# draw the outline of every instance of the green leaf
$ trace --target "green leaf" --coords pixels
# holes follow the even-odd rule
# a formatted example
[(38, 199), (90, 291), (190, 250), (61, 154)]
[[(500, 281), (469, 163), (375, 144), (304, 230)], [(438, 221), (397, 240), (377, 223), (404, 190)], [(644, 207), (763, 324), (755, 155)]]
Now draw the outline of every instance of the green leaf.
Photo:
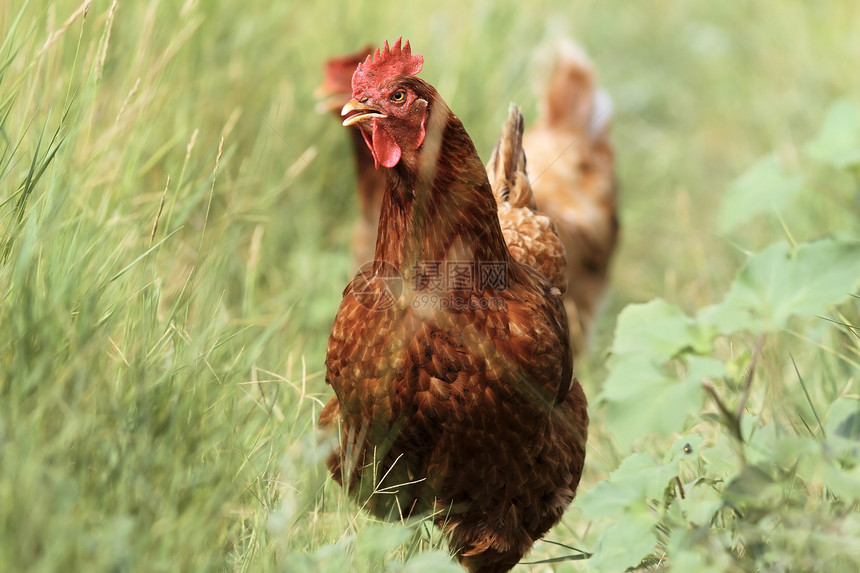
[(831, 106), (820, 130), (814, 138), (806, 145), (805, 150), (810, 157), (837, 168), (845, 168), (860, 163), (860, 112), (854, 104), (847, 100), (842, 100)]
[[(793, 435), (784, 435), (778, 437), (774, 436), (772, 440), (768, 451), (763, 453), (762, 457), (758, 459), (771, 461), (784, 467), (790, 467), (797, 463), (798, 459), (804, 456), (820, 456), (821, 444), (814, 439), (809, 437)], [(759, 437), (757, 433), (754, 437)], [(751, 455), (750, 459), (755, 459)]]
[(711, 485), (702, 479), (699, 483), (685, 485), (685, 497), (677, 496), (672, 503), (679, 508), (686, 522), (690, 523), (696, 526), (708, 527), (719, 509), (723, 506), (723, 501), (719, 492)]
[(721, 573), (736, 570), (737, 566), (726, 551), (714, 550), (722, 544), (713, 529), (683, 529), (677, 528), (670, 531), (667, 547), (668, 558), (672, 565), (672, 571), (686, 571), (700, 573)]
[[(609, 428), (620, 448), (625, 449), (637, 438), (642, 436), (642, 429), (647, 428), (663, 435), (681, 431), (688, 416), (700, 409), (704, 394), (701, 385), (702, 378), (721, 376), (724, 370), (722, 363), (711, 359), (703, 359), (685, 351), (710, 352), (711, 337), (680, 309), (659, 298), (646, 303), (627, 306), (619, 315), (611, 357), (608, 364), (610, 372), (597, 401), (605, 403)], [(681, 380), (664, 370), (664, 363), (680, 355), (687, 375)]]
[(833, 456), (837, 457), (845, 467), (860, 467), (860, 400), (849, 398), (838, 398), (831, 405), (826, 417), (825, 425), (826, 439), (826, 445)]
[(636, 453), (625, 458), (617, 469), (611, 473), (608, 480), (597, 484), (594, 488), (579, 495), (574, 502), (587, 518), (596, 519), (615, 516), (647, 499), (655, 499), (660, 498), (667, 484), (677, 471), (677, 466), (659, 464), (649, 455), (642, 453)]
[(651, 389), (664, 385), (672, 384), (673, 380), (654, 363), (647, 354), (628, 356), (612, 356), (608, 364), (610, 371), (598, 400), (611, 402), (638, 398), (643, 394), (649, 394)]
[(855, 502), (860, 499), (860, 465), (847, 469), (838, 466), (831, 462), (818, 464), (817, 469), (817, 474), (823, 485), (845, 502)]
[(405, 573), (423, 573), (429, 571), (444, 573), (462, 573), (463, 569), (445, 552), (440, 550), (431, 550), (418, 553), (411, 558), (402, 568), (394, 567), (395, 563), (388, 562), (387, 571), (395, 571)]
[(721, 203), (718, 224), (721, 233), (726, 233), (745, 223), (758, 214), (772, 212), (781, 212), (803, 185), (803, 179), (800, 175), (789, 172), (778, 155), (770, 154), (757, 162), (730, 185)]
[(658, 519), (657, 513), (651, 511), (646, 503), (642, 501), (629, 508), (624, 517), (611, 525), (604, 533), (594, 554), (589, 561), (589, 565), (596, 571), (608, 571), (612, 572), (623, 571), (629, 567), (633, 567), (654, 550), (657, 541), (654, 529)]
[(860, 400), (848, 398), (838, 398), (831, 405), (826, 418), (825, 427), (828, 438), (839, 438), (856, 442), (860, 442)]
[(694, 433), (679, 437), (673, 445), (667, 452), (664, 458), (664, 463), (668, 464), (674, 462), (678, 462), (697, 459), (699, 454), (699, 450), (703, 442), (703, 437), (699, 434)]
[[(795, 464), (797, 472), (810, 487), (822, 486), (844, 502), (852, 503), (860, 500), (860, 464), (856, 464), (858, 452), (858, 444), (855, 440), (850, 442), (853, 448), (840, 451), (833, 447), (832, 439), (828, 438), (827, 442), (823, 444), (817, 444), (817, 448), (802, 452), (797, 456)], [(842, 453), (842, 458), (834, 455)]]
[(652, 433), (666, 436), (684, 430), (684, 424), (690, 416), (699, 412), (705, 397), (702, 380), (721, 378), (724, 373), (724, 363), (712, 358), (686, 354), (682, 361), (685, 368), (681, 379), (663, 372), (649, 360), (648, 355), (633, 355), (610, 359), (610, 373), (597, 400), (605, 403), (608, 427), (619, 448), (627, 448), (633, 441), (642, 436), (642, 429), (647, 428)]
[(828, 306), (839, 303), (855, 291), (860, 279), (860, 242), (827, 239), (801, 245), (793, 250), (784, 242), (773, 244), (751, 257), (733, 282), (722, 303), (701, 309), (698, 316), (700, 321), (726, 334), (743, 330), (756, 334), (783, 329), (792, 316), (813, 317), (824, 313)]
[(633, 484), (614, 484), (607, 481), (602, 481), (592, 488), (578, 495), (575, 499), (574, 505), (582, 510), (584, 516), (590, 519), (596, 519), (612, 517), (619, 515), (631, 504), (641, 496), (641, 490)]
[[(607, 400), (606, 407), (608, 428), (619, 448), (626, 449), (638, 438), (642, 437), (646, 428), (648, 434), (668, 435), (683, 429), (684, 423), (691, 414), (698, 412), (705, 396), (700, 384), (683, 384), (668, 377), (648, 380), (640, 379), (630, 383), (630, 391), (623, 400)], [(606, 399), (603, 394), (599, 399)]]
[(716, 438), (712, 445), (700, 449), (700, 455), (704, 464), (707, 468), (709, 475), (721, 478), (732, 475), (738, 470), (738, 444), (725, 432), (721, 432)]
[(346, 571), (354, 569), (350, 548), (354, 540), (351, 536), (334, 543), (320, 546), (310, 553), (292, 553), (287, 555), (285, 559), (285, 570), (300, 572), (311, 572), (324, 570), (331, 571)]
[(612, 352), (615, 355), (631, 354), (636, 355), (648, 355), (656, 363), (666, 362), (681, 350), (689, 347), (699, 350), (708, 351), (710, 342), (698, 329), (694, 321), (679, 308), (661, 299), (656, 299), (646, 303), (629, 305), (622, 310), (618, 318)]
[(631, 455), (624, 459), (618, 469), (611, 473), (607, 481), (600, 482), (593, 488), (578, 495), (574, 502), (581, 510), (586, 517), (593, 519), (612, 517), (619, 514), (630, 505), (644, 497), (644, 474), (653, 471), (656, 465), (650, 456), (641, 453)]
[(388, 553), (395, 550), (412, 537), (413, 531), (408, 527), (398, 524), (387, 524), (383, 525), (374, 525), (362, 530), (356, 541), (356, 558), (363, 563), (372, 563), (383, 562)]
[(748, 505), (756, 506), (769, 503), (766, 498), (779, 489), (780, 484), (774, 480), (772, 476), (759, 466), (755, 465), (749, 465), (744, 467), (742, 471), (729, 482), (723, 493), (723, 498), (728, 505), (738, 508)]

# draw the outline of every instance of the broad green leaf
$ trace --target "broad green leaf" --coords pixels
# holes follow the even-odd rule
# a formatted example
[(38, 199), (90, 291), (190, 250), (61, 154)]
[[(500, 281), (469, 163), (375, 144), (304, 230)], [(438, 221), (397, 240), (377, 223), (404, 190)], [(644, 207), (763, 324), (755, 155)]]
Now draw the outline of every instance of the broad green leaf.
[(616, 482), (637, 483), (642, 489), (642, 498), (653, 499), (661, 497), (669, 481), (677, 474), (677, 466), (660, 464), (655, 461), (649, 456), (643, 456), (643, 454), (634, 454), (623, 461), (620, 467), (610, 474), (610, 479)]
[[(858, 452), (858, 443), (854, 441), (849, 442), (854, 448), (840, 451), (831, 447), (831, 438), (828, 437), (827, 443), (817, 445), (818, 447), (811, 451), (800, 453), (793, 467), (797, 467), (797, 473), (807, 484), (818, 484), (826, 489), (832, 494), (840, 498), (843, 502), (852, 503), (860, 500), (860, 464), (856, 463)], [(837, 440), (843, 447), (847, 442)], [(833, 454), (843, 453), (842, 457)]]
[(729, 186), (721, 202), (718, 225), (720, 232), (726, 233), (741, 225), (759, 213), (781, 212), (791, 199), (803, 186), (803, 178), (799, 175), (788, 171), (780, 157), (775, 154), (770, 154), (757, 162)]
[(829, 490), (845, 502), (855, 502), (860, 499), (860, 466), (855, 466), (852, 468), (842, 468), (832, 462), (828, 463), (819, 463), (817, 467), (819, 477), (823, 485)]
[(335, 543), (320, 546), (310, 553), (292, 553), (287, 555), (285, 561), (285, 570), (300, 572), (311, 572), (324, 570), (329, 571), (345, 571), (354, 569), (352, 555), (350, 547), (354, 541), (354, 537), (347, 537)]
[(585, 516), (591, 519), (596, 519), (615, 516), (622, 512), (625, 508), (644, 497), (645, 489), (646, 474), (653, 472), (656, 467), (654, 460), (646, 454), (639, 453), (631, 455), (624, 459), (619, 467), (611, 473), (609, 479), (599, 483), (593, 488), (578, 495), (574, 502), (581, 510)]
[(686, 355), (683, 361), (686, 368), (682, 380), (663, 372), (650, 362), (646, 354), (621, 357), (614, 356), (610, 363), (610, 373), (597, 400), (605, 403), (609, 429), (619, 447), (625, 449), (636, 439), (642, 436), (642, 429), (647, 428), (654, 434), (667, 435), (684, 430), (684, 424), (689, 417), (699, 412), (705, 397), (702, 380), (720, 378), (724, 373), (724, 364), (714, 358)]
[(708, 470), (709, 475), (721, 478), (731, 475), (738, 470), (739, 457), (738, 446), (736, 442), (724, 431), (718, 435), (716, 439), (712, 445), (700, 449), (700, 455)]
[(741, 420), (741, 433), (747, 446), (746, 451), (747, 464), (756, 465), (758, 464), (767, 465), (774, 463), (774, 457), (776, 446), (780, 439), (777, 433), (777, 425), (762, 423), (752, 416), (744, 415)]
[(743, 470), (729, 482), (723, 493), (723, 498), (728, 505), (738, 508), (748, 505), (755, 506), (768, 503), (767, 498), (780, 489), (780, 484), (774, 480), (772, 476), (758, 465), (746, 465)]
[(728, 551), (715, 551), (714, 546), (723, 545), (713, 530), (697, 528), (687, 529), (677, 528), (670, 531), (667, 547), (668, 558), (672, 565), (672, 571), (677, 571), (701, 573), (721, 573), (737, 570), (737, 563), (733, 562)]
[(670, 449), (666, 453), (664, 459), (664, 463), (668, 464), (674, 462), (679, 462), (698, 458), (700, 448), (703, 442), (703, 437), (699, 434), (694, 433), (679, 437)]
[(594, 554), (589, 561), (589, 565), (596, 571), (618, 572), (634, 566), (653, 551), (657, 541), (654, 529), (658, 519), (658, 515), (650, 510), (645, 502), (641, 501), (627, 509), (623, 518), (616, 521), (605, 531)]
[(574, 502), (575, 506), (581, 509), (584, 516), (590, 519), (597, 519), (617, 516), (623, 512), (627, 507), (642, 496), (641, 488), (632, 483), (612, 483), (608, 481), (602, 481), (589, 490), (578, 494)]
[(356, 541), (356, 557), (362, 562), (370, 563), (384, 561), (386, 554), (398, 548), (414, 534), (410, 528), (399, 525), (375, 525), (362, 530)]
[(852, 468), (860, 466), (860, 400), (852, 398), (838, 398), (832, 403), (825, 419), (826, 447), (831, 458), (835, 457), (844, 468)]
[(658, 367), (647, 354), (621, 356), (615, 355), (610, 358), (608, 365), (610, 371), (598, 400), (615, 401), (625, 400), (638, 397), (649, 389), (663, 385), (671, 384), (673, 380)]
[(702, 323), (713, 327), (724, 333), (746, 330), (755, 334), (783, 329), (792, 316), (813, 317), (824, 313), (829, 305), (837, 304), (855, 291), (860, 280), (860, 243), (828, 239), (801, 245), (793, 250), (785, 243), (774, 243), (751, 257), (733, 282), (723, 301), (719, 304), (704, 308), (699, 313), (698, 318)]
[(801, 456), (819, 456), (821, 449), (821, 444), (811, 437), (805, 436), (799, 436), (791, 434), (778, 437), (772, 441), (772, 451), (768, 452), (767, 459), (783, 467), (790, 467), (796, 463)]
[(719, 509), (724, 505), (720, 492), (706, 482), (702, 481), (698, 483), (685, 485), (685, 495), (676, 497), (672, 503), (677, 506), (686, 522), (707, 528)]
[(702, 548), (695, 550), (685, 550), (678, 553), (671, 553), (669, 558), (671, 559), (673, 571), (694, 571), (697, 573), (724, 573), (727, 571), (732, 571), (736, 565), (731, 562), (730, 558), (723, 553), (708, 552)]
[(463, 569), (445, 552), (440, 550), (430, 550), (415, 554), (402, 568), (392, 566), (396, 564), (389, 562), (386, 570), (406, 573), (422, 573), (430, 571), (441, 573), (462, 573)]
[(648, 435), (658, 435), (665, 436), (684, 430), (684, 425), (689, 416), (700, 411), (705, 394), (700, 384), (683, 384), (667, 378), (664, 383), (639, 388), (639, 392), (622, 401), (612, 401), (607, 403), (605, 408), (610, 432), (613, 436), (618, 447), (626, 451), (636, 439)]
[(860, 442), (860, 400), (847, 398), (838, 398), (831, 405), (826, 418), (825, 426), (828, 438), (839, 438), (856, 442)]
[(843, 168), (860, 163), (860, 112), (855, 104), (847, 100), (842, 100), (831, 106), (820, 130), (812, 140), (806, 145), (805, 150), (810, 157), (838, 168)]
[(709, 349), (709, 341), (697, 328), (695, 322), (680, 309), (661, 299), (656, 299), (646, 303), (629, 305), (622, 310), (618, 318), (612, 351), (614, 355), (634, 354), (647, 355), (656, 363), (666, 362), (681, 350), (689, 347), (705, 351)]
[(669, 481), (676, 474), (677, 466), (659, 464), (649, 455), (642, 453), (636, 453), (625, 458), (619, 467), (611, 473), (608, 480), (599, 483), (592, 489), (579, 495), (574, 503), (587, 518), (596, 519), (615, 516), (647, 499), (655, 499), (661, 497)]
[(637, 453), (626, 457), (616, 469), (610, 473), (610, 479), (616, 481), (634, 479), (643, 473), (652, 471), (658, 467), (657, 463), (650, 455), (642, 453)]
[(794, 431), (775, 423), (764, 424), (749, 415), (745, 415), (742, 421), (742, 431), (747, 445), (746, 452), (747, 462), (751, 465), (766, 467), (774, 466), (787, 468), (796, 464), (801, 457), (808, 456), (816, 457), (820, 455), (821, 445), (819, 441), (808, 435), (797, 435)]
[(682, 383), (700, 386), (702, 382), (708, 379), (716, 379), (725, 376), (725, 365), (721, 360), (707, 356), (689, 355), (684, 360), (686, 371)]

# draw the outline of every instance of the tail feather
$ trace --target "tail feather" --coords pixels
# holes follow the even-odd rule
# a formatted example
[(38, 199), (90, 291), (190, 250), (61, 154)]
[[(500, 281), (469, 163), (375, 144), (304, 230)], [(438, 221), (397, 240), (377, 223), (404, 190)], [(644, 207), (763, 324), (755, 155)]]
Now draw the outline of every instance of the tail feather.
[(568, 285), (565, 251), (554, 222), (547, 216), (537, 211), (537, 204), (526, 170), (526, 158), (523, 148), (524, 118), (519, 108), (511, 103), (508, 117), (487, 167), (488, 177), (498, 205), (499, 222), (509, 251), (515, 261), (530, 267), (546, 277), (560, 293), (564, 293)]
[(498, 203), (508, 202), (513, 207), (528, 207), (536, 210), (534, 195), (526, 171), (526, 157), (522, 147), (522, 141), (524, 129), (524, 117), (516, 104), (511, 104), (509, 108), (509, 114), (501, 135), (492, 153), (487, 169), (489, 179)]
[(563, 40), (556, 51), (555, 64), (541, 109), (542, 119), (550, 125), (570, 127), (587, 134), (595, 140), (605, 137), (608, 133), (613, 111), (612, 101), (606, 92), (596, 88), (593, 65), (584, 50), (569, 40)]

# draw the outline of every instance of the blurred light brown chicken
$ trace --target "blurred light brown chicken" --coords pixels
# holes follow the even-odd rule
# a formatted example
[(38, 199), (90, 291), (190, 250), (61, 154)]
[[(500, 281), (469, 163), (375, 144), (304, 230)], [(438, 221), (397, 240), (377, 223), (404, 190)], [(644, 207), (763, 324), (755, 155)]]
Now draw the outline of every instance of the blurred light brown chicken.
[[(375, 169), (373, 156), (365, 144), (360, 131), (357, 127), (351, 127), (349, 131), (356, 169), (358, 202), (361, 216), (354, 224), (352, 240), (352, 252), (355, 263), (359, 266), (373, 259), (380, 211), (385, 188), (385, 179), (381, 170)], [(372, 46), (367, 46), (357, 52), (330, 59), (325, 63), (325, 78), (315, 92), (320, 101), (317, 107), (318, 111), (332, 113), (337, 119), (339, 125), (342, 120), (340, 114), (343, 107), (352, 97), (351, 78), (357, 67), (372, 51)]]
[(611, 260), (616, 246), (619, 231), (613, 152), (609, 137), (612, 109), (608, 94), (597, 89), (593, 68), (584, 51), (566, 40), (556, 49), (554, 67), (545, 90), (537, 121), (527, 130), (523, 140), (523, 148), (528, 158), (531, 185), (537, 207), (554, 220), (566, 252), (568, 281), (565, 302), (575, 348), (578, 352), (585, 346), (608, 284)]

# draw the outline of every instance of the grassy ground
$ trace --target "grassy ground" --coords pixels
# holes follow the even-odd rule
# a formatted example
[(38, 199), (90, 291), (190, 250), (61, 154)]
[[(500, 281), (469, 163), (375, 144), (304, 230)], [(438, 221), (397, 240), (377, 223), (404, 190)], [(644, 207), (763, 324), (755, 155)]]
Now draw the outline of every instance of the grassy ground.
[[(798, 142), (815, 133), (831, 101), (860, 94), (860, 5), (850, 1), (813, 4), (800, 2), (718, 3), (697, 0), (617, 5), (603, 2), (467, 3), (442, 0), (419, 12), (402, 2), (318, 3), (156, 0), (141, 2), (32, 1), (0, 4), (0, 465), (0, 571), (312, 570), (359, 567), (415, 570), (446, 563), (438, 533), (422, 526), (379, 528), (326, 479), (312, 430), (320, 407), (330, 394), (321, 376), (328, 329), (351, 271), (348, 242), (357, 207), (345, 133), (332, 119), (312, 113), (325, 57), (403, 34), (426, 59), (422, 76), (436, 86), (463, 121), (486, 158), (512, 100), (523, 106), (527, 121), (534, 118), (544, 42), (568, 34), (585, 44), (616, 104), (615, 141), (621, 187), (623, 236), (612, 289), (592, 352), (577, 368), (590, 396), (599, 391), (615, 316), (624, 305), (660, 296), (688, 310), (712, 303), (723, 294), (747, 248), (758, 248), (785, 234), (778, 222), (756, 220), (731, 236), (718, 234), (715, 215), (728, 184), (761, 155), (775, 149), (792, 159)], [(825, 194), (793, 230), (798, 239), (849, 227), (857, 216)], [(583, 492), (590, 489), (618, 463), (597, 412)], [(585, 548), (594, 541), (573, 510), (553, 536)], [(538, 555), (559, 554), (544, 545)]]

